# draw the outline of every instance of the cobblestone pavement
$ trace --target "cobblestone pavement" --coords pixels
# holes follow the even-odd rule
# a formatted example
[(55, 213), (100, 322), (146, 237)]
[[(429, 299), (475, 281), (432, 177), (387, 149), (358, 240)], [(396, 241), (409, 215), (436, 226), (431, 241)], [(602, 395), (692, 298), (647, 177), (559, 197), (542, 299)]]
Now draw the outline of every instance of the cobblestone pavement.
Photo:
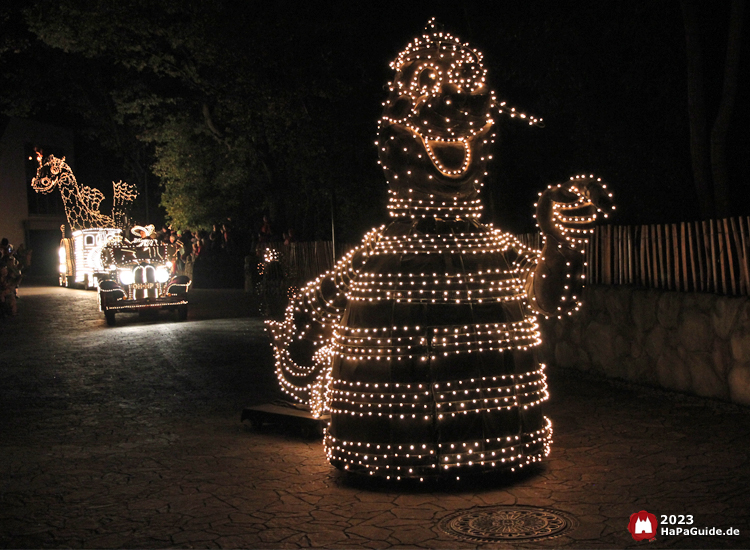
[[(22, 287), (18, 318), (0, 318), (0, 546), (7, 548), (144, 548), (167, 547), (190, 548), (473, 548), (535, 547), (606, 548), (749, 548), (750, 409), (594, 378), (568, 371), (550, 373), (552, 398), (547, 409), (555, 428), (553, 451), (545, 465), (518, 475), (399, 485), (352, 478), (327, 465), (320, 440), (303, 437), (293, 430), (268, 429), (258, 432), (239, 421), (242, 408), (276, 396), (270, 346), (252, 300), (243, 291), (195, 290), (188, 321), (179, 323), (165, 313), (155, 317), (118, 316), (116, 327), (107, 328), (93, 292), (47, 287)], [(440, 520), (456, 511), (511, 503), (551, 508), (574, 516), (577, 525), (561, 537), (543, 540), (480, 544), (456, 538), (441, 530)], [(635, 542), (626, 529), (630, 515), (643, 509), (658, 515), (693, 515), (695, 527), (739, 528), (740, 536), (657, 536), (656, 542)]]

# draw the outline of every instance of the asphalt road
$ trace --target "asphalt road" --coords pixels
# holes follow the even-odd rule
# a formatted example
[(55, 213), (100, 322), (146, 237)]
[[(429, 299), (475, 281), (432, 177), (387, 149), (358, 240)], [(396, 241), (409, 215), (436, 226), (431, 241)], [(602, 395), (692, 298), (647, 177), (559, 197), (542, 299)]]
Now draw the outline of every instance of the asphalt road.
[[(555, 430), (551, 457), (543, 466), (520, 474), (421, 484), (388, 484), (346, 476), (326, 463), (321, 442), (294, 429), (268, 428), (259, 432), (239, 420), (244, 407), (277, 397), (270, 346), (254, 299), (240, 290), (196, 290), (187, 322), (178, 322), (166, 312), (155, 316), (118, 315), (116, 327), (107, 327), (93, 292), (39, 286), (21, 288), (18, 318), (0, 318), (0, 546), (6, 548), (306, 548), (465, 548), (480, 547), (657, 548), (750, 548), (750, 409), (591, 377), (573, 372), (551, 372), (551, 400), (547, 409)], [(444, 520), (461, 511), (484, 510), (496, 505), (524, 505), (560, 511), (572, 519), (568, 530), (555, 538), (479, 543), (446, 532)], [(692, 516), (693, 527), (739, 528), (739, 536), (658, 535), (654, 542), (635, 542), (626, 529), (630, 515), (641, 510), (663, 516)]]

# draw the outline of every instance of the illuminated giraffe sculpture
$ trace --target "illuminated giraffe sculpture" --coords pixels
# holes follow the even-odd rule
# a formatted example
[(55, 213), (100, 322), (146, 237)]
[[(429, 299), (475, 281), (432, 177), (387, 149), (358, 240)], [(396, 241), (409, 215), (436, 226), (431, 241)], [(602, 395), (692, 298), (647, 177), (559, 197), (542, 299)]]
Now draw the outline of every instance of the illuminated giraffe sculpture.
[(99, 209), (104, 196), (99, 190), (79, 185), (70, 167), (65, 161), (65, 157), (60, 159), (50, 154), (44, 162), (41, 153), (37, 153), (37, 159), (39, 163), (36, 176), (32, 180), (31, 184), (36, 192), (50, 193), (56, 185), (59, 187), (69, 225), (72, 231), (90, 228), (114, 228), (122, 226), (124, 214), (123, 209), (124, 205), (133, 201), (137, 196), (137, 191), (134, 185), (123, 182), (113, 182), (114, 194), (114, 202), (112, 216), (103, 215)]
[(600, 210), (612, 204), (604, 183), (592, 176), (577, 176), (541, 192), (535, 215), (543, 238), (542, 250), (529, 249), (511, 236), (480, 222), (482, 207), (479, 196), (491, 154), (493, 116), (502, 114), (534, 124), (541, 122), (499, 104), (488, 87), (480, 53), (434, 26), (432, 20), (421, 38), (413, 40), (390, 66), (397, 72), (381, 117), (377, 147), (389, 188), (391, 224), (370, 231), (359, 246), (338, 262), (334, 269), (303, 288), (282, 322), (268, 322), (274, 341), (277, 374), (283, 391), (309, 405), (316, 416), (328, 411), (331, 419), (324, 438), (325, 453), (334, 466), (351, 471), (394, 479), (430, 477), (516, 468), (541, 460), (550, 452), (552, 426), (540, 409), (548, 394), (544, 366), (537, 362), (533, 348), (542, 342), (536, 315), (559, 316), (578, 310), (583, 281), (585, 244)]

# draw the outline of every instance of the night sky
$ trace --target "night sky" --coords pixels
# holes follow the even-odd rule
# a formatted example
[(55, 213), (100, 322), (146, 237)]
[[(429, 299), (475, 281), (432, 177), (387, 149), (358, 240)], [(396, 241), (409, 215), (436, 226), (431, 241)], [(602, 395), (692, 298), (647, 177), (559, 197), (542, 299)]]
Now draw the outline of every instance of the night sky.
[[(647, 2), (492, 2), (464, 1), (345, 3), (246, 2), (226, 5), (228, 21), (240, 13), (274, 23), (274, 32), (289, 33), (284, 59), (313, 71), (325, 59), (325, 71), (347, 85), (346, 98), (339, 105), (342, 120), (321, 131), (333, 132), (338, 127), (357, 151), (341, 156), (350, 177), (374, 182), (381, 178), (373, 143), (385, 87), (392, 76), (388, 64), (434, 15), (446, 30), (483, 52), (490, 81), (499, 98), (522, 111), (544, 118), (545, 128), (532, 128), (504, 118), (498, 126), (499, 141), (485, 191), (488, 219), (514, 232), (532, 231), (531, 213), (535, 196), (548, 184), (581, 173), (593, 173), (611, 182), (619, 212), (611, 223), (626, 224), (673, 222), (697, 219), (699, 214), (691, 177), (687, 97), (685, 35), (679, 1), (656, 0)], [(60, 104), (57, 111), (38, 106), (29, 109), (29, 117), (56, 123), (69, 122), (79, 133), (77, 171), (91, 180), (123, 179), (120, 166), (86, 127), (75, 107)], [(730, 132), (729, 163), (734, 215), (750, 214), (750, 195), (745, 184), (749, 167), (744, 143), (748, 141), (748, 71), (741, 69), (734, 120)], [(729, 9), (725, 6), (706, 3), (704, 27), (707, 110), (709, 126), (716, 113), (721, 91)], [(363, 197), (362, 229), (382, 221), (370, 203), (385, 204), (385, 182)], [(8, 50), (0, 52), (0, 66), (6, 74), (30, 60)], [(314, 42), (294, 40), (305, 26), (322, 29)], [(746, 29), (740, 65), (746, 68), (750, 56)], [(305, 82), (294, 82), (295, 68), (285, 81), (290, 86), (306, 86)], [(70, 64), (80, 70), (86, 63), (79, 58)], [(7, 99), (2, 106), (9, 114)]]

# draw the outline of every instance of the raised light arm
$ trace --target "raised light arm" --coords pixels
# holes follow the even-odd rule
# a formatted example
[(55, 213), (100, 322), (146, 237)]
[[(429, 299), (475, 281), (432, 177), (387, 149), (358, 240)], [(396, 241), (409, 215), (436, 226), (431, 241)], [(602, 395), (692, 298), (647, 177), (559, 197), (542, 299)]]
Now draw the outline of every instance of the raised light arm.
[(542, 251), (535, 268), (530, 270), (525, 286), (530, 305), (535, 312), (547, 316), (560, 316), (571, 313), (579, 308), (581, 292), (585, 281), (584, 267), (586, 263), (586, 245), (600, 212), (605, 218), (613, 208), (612, 194), (602, 180), (593, 176), (577, 176), (564, 183), (551, 185), (542, 193), (536, 207), (536, 218), (543, 240)]

